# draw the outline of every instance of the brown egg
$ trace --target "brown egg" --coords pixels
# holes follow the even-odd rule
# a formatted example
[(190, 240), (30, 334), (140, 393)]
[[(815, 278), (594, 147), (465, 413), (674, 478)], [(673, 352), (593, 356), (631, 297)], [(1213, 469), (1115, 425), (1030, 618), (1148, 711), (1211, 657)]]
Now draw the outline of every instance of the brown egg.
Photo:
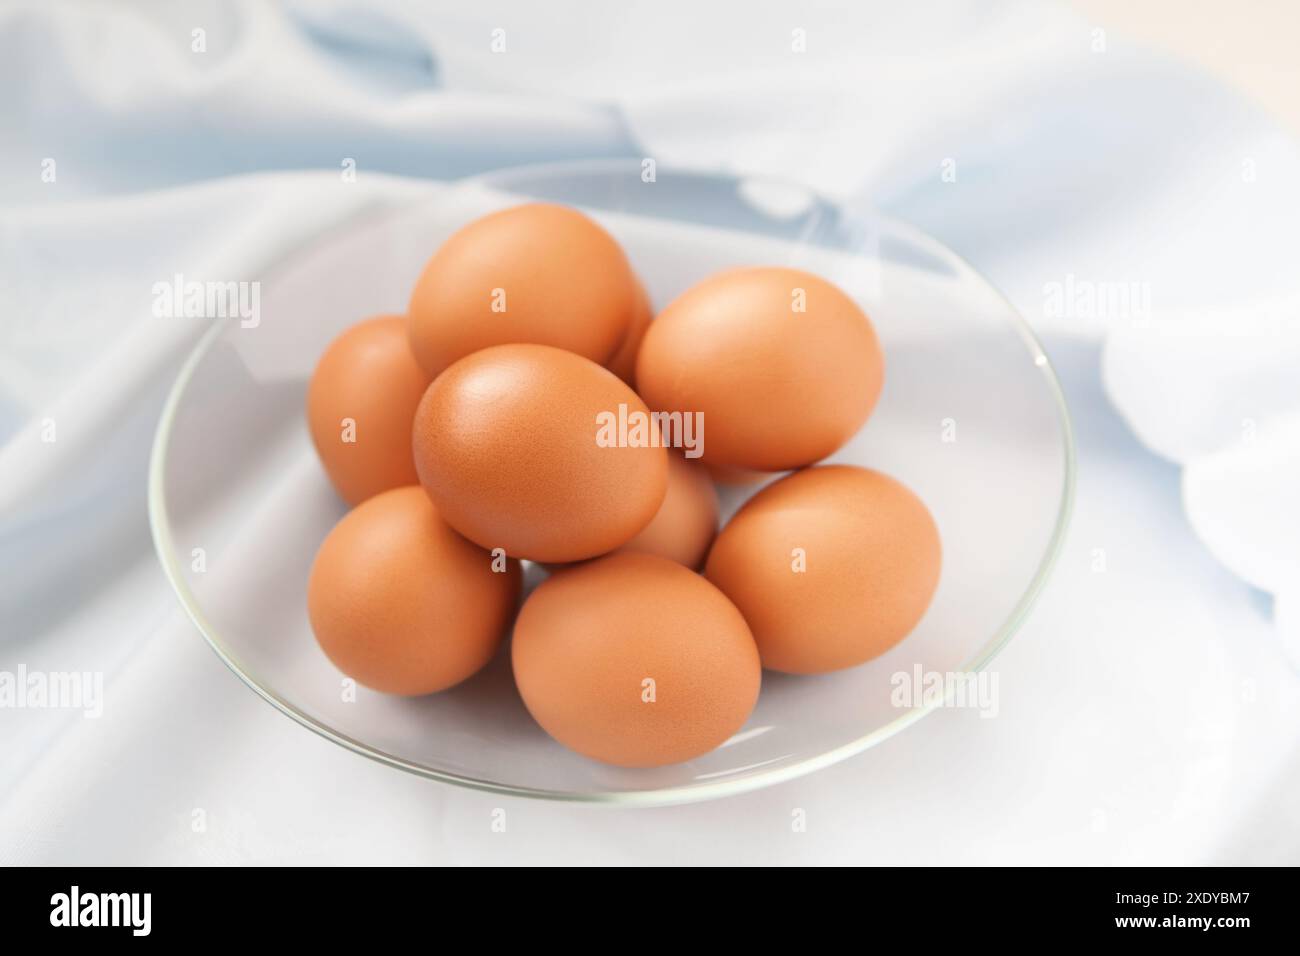
[(758, 654), (744, 619), (727, 598), (703, 578), (672, 561), (645, 554), (616, 554), (562, 571), (541, 584), (525, 603), (515, 625), (511, 654), (516, 682), (528, 710), (551, 736), (581, 754), (620, 766), (649, 767), (689, 760), (716, 748), (743, 726), (757, 699), (762, 674)]
[(419, 485), (387, 491), (362, 503), (339, 522), (322, 543), (311, 570), (308, 588), (308, 614), (320, 647), (341, 671), (369, 688), (400, 695), (422, 695), (446, 689), (470, 677), (491, 659), (509, 623), (520, 591), (521, 573), (517, 562), (489, 554), (462, 538), (443, 522)]
[(820, 460), (842, 446), (866, 420), (881, 393), (884, 359), (869, 319), (851, 298), (832, 284), (812, 274), (788, 268), (748, 268), (724, 272), (702, 281), (668, 305), (650, 325), (637, 356), (636, 381), (640, 394), (655, 411), (701, 412), (705, 428), (704, 461), (712, 466), (771, 472), (797, 468)]
[(342, 498), (354, 505), (380, 492), (418, 482), (409, 442), (415, 410), (430, 381), (411, 354), (403, 316), (381, 316), (352, 325), (330, 344), (317, 364), (307, 391), (308, 428), (327, 475)]
[(705, 467), (712, 479), (717, 483), (728, 486), (741, 487), (751, 485), (771, 477), (771, 473), (735, 468), (729, 466), (705, 463)]
[(607, 361), (623, 341), (637, 306), (637, 283), (621, 247), (602, 227), (577, 210), (558, 205), (536, 203), (509, 208), (480, 218), (454, 233), (433, 255), (415, 286), (409, 305), (409, 336), (417, 360), (431, 378), (459, 359), (482, 348), (505, 343), (538, 343), (569, 350), (600, 363)]
[[(593, 557), (621, 546), (648, 525), (664, 499), (669, 461), (643, 401), (611, 372), (574, 353), (542, 345), (502, 345), (476, 352), (448, 368), (428, 389), (415, 415), (414, 451), (419, 478), (448, 524), (487, 549), (501, 547), (512, 556), (543, 562), (567, 562)], [(635, 422), (650, 426), (634, 430)]]
[(642, 283), (637, 279), (636, 284), (637, 290), (636, 307), (622, 343), (612, 358), (606, 363), (606, 367), (629, 385), (635, 387), (635, 365), (640, 346), (645, 334), (653, 318), (653, 309), (649, 296)]
[(668, 485), (663, 501), (651, 522), (633, 538), (621, 547), (618, 551), (654, 554), (674, 561), (692, 569), (699, 569), (716, 534), (719, 511), (719, 498), (707, 472), (703, 467), (674, 452), (669, 454)]
[(904, 638), (919, 623), (937, 588), (942, 552), (937, 527), (923, 502), (902, 484), (877, 471), (848, 466), (822, 466), (799, 471), (764, 488), (742, 507), (716, 538), (704, 572), (742, 611), (753, 632), (766, 668), (798, 674), (820, 673), (856, 665), (881, 655)]

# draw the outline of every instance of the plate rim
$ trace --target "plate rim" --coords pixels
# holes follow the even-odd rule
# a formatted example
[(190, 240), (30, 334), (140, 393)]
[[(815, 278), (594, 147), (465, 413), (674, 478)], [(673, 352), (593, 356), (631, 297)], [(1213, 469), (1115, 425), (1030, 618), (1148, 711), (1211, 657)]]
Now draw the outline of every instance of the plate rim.
[[(487, 793), (559, 802), (638, 807), (680, 805), (746, 793), (793, 780), (848, 759), (897, 734), (946, 703), (946, 699), (935, 699), (913, 708), (861, 737), (794, 763), (726, 781), (697, 782), (666, 787), (629, 790), (570, 791), (513, 785), (423, 766), (357, 740), (302, 711), (258, 682), (223, 642), (182, 575), (166, 515), (164, 471), (170, 437), (179, 405), (193, 374), (232, 318), (216, 320), (192, 347), (169, 390), (152, 441), (148, 473), (148, 517), (154, 549), (164, 573), (185, 612), (218, 658), (249, 688), (283, 714), (309, 730), (358, 755), (423, 778)], [(1016, 634), (1037, 602), (1059, 559), (1073, 514), (1077, 464), (1074, 431), (1065, 394), (1045, 349), (1026, 319), (997, 286), (959, 254), (923, 230), (897, 218), (873, 211), (874, 215), (930, 250), (959, 264), (977, 278), (1004, 304), (1011, 326), (1017, 331), (1049, 388), (1061, 430), (1064, 471), (1061, 498), (1051, 536), (1031, 579), (1002, 625), (961, 668), (962, 673), (982, 672)], [(594, 159), (518, 165), (447, 181), (446, 185), (489, 184), (493, 179), (549, 171), (609, 171), (625, 164), (640, 164), (640, 159)], [(677, 165), (658, 171), (658, 175), (707, 177), (739, 184), (751, 179), (806, 190), (819, 201), (841, 208), (813, 189), (775, 177), (735, 175), (724, 171)], [(354, 226), (358, 220), (403, 215), (400, 206), (346, 217), (323, 234)], [(269, 264), (264, 272), (277, 273), (312, 248), (319, 235)]]

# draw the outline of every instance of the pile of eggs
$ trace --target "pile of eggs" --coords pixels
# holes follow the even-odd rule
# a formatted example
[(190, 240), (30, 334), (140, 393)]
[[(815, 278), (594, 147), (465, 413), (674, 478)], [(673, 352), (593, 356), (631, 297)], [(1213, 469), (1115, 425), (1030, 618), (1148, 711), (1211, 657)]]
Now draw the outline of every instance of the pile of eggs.
[[(615, 765), (645, 767), (686, 761), (717, 747), (742, 727), (757, 701), (763, 669), (814, 675), (862, 664), (898, 644), (919, 622), (938, 585), (941, 540), (927, 507), (903, 484), (873, 469), (816, 464), (842, 446), (867, 421), (883, 386), (883, 357), (871, 322), (850, 297), (822, 277), (789, 268), (757, 267), (722, 272), (686, 290), (657, 315), (619, 244), (596, 222), (568, 206), (530, 203), (496, 212), (462, 227), (435, 252), (413, 289), (407, 315), (376, 317), (352, 326), (330, 344), (310, 380), (307, 402), (310, 433), (330, 481), (352, 508), (323, 540), (311, 570), (307, 599), (311, 625), (322, 650), (341, 671), (369, 688), (401, 696), (437, 693), (464, 681), (490, 661), (514, 624), (510, 652), (516, 686), (529, 712), (550, 736), (583, 755)], [(790, 471), (751, 497), (719, 532), (716, 483), (749, 483)], [(524, 559), (550, 572), (519, 607)]]

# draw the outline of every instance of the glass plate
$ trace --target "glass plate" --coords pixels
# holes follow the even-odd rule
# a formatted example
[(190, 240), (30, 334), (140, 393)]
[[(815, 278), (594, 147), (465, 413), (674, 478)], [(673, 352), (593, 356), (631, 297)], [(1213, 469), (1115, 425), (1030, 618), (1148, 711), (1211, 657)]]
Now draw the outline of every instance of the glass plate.
[[(152, 531), (161, 563), (187, 612), (223, 661), (262, 697), (296, 721), (356, 753), (429, 778), (490, 791), (552, 799), (651, 805), (713, 798), (781, 782), (842, 760), (894, 735), (943, 701), (901, 702), (893, 689), (916, 676), (980, 671), (1021, 624), (1050, 572), (1064, 535), (1073, 498), (1074, 452), (1067, 410), (1056, 377), (1035, 336), (1004, 298), (963, 261), (929, 236), (866, 209), (832, 204), (793, 184), (660, 169), (652, 177), (639, 161), (603, 161), (510, 169), (453, 184), (431, 203), (354, 221), (314, 243), (262, 278), (260, 325), (245, 329), (236, 318), (213, 326), (186, 362), (165, 406), (153, 449), (149, 490)], [(642, 771), (605, 766), (567, 751), (532, 722), (513, 688), (507, 647), (485, 671), (453, 690), (413, 701), (357, 689), (354, 699), (312, 638), (305, 611), (305, 586), (316, 547), (343, 512), (316, 460), (305, 426), (304, 389), (319, 354), (340, 329), (370, 314), (404, 311), (409, 290), (428, 256), (452, 231), (479, 214), (532, 198), (574, 204), (600, 220), (623, 244), (658, 308), (708, 274), (733, 265), (785, 264), (823, 274), (857, 298), (874, 322), (887, 358), (884, 392), (868, 424), (830, 460), (876, 467), (904, 481), (928, 503), (943, 536), (944, 566), (935, 600), (917, 629), (890, 653), (861, 667), (817, 678), (765, 673), (760, 701), (745, 727), (718, 750), (684, 764)], [(724, 517), (756, 489), (725, 491)], [(528, 567), (525, 581), (534, 586), (542, 570)]]

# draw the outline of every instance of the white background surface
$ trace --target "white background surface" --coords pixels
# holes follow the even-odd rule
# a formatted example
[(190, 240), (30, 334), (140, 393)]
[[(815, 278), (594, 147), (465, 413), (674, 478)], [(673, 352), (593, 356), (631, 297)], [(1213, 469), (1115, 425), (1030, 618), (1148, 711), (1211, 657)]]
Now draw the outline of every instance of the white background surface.
[[(0, 135), (0, 668), (104, 670), (105, 716), (95, 721), (64, 711), (0, 711), (0, 861), (11, 863), (531, 862), (1188, 863), (1300, 862), (1300, 688), (1266, 594), (1243, 582), (1196, 537), (1182, 507), (1180, 468), (1144, 447), (1101, 389), (1101, 343), (1126, 317), (1045, 315), (1043, 285), (1067, 276), (1149, 283), (1160, 321), (1212, 306), (1231, 324), (1242, 303), (1295, 297), (1292, 240), (1300, 157), (1268, 118), (1211, 81), (1110, 37), (1104, 54), (1091, 52), (1092, 23), (1046, 5), (955, 4), (860, 7), (849, 17), (818, 5), (685, 8), (650, 5), (615, 14), (483, 5), (473, 15), (350, 6), (190, 5), (13, 5), (0, 10)], [(359, 208), (412, 201), (426, 178), (557, 156), (640, 155), (796, 176), (838, 196), (872, 202), (937, 234), (991, 276), (1038, 326), (1067, 387), (1080, 447), (1079, 495), (1072, 535), (1038, 610), (1000, 658), (1000, 717), (942, 711), (868, 753), (810, 778), (716, 804), (634, 811), (534, 803), (454, 790), (371, 764), (313, 736), (264, 705), (228, 673), (185, 620), (156, 566), (145, 521), (144, 468), (162, 394), (200, 327), (161, 326), (148, 316), (151, 284), (174, 274), (241, 280)], [(809, 31), (807, 59), (789, 57), (791, 24)], [(342, 156), (358, 158), (359, 182), (341, 185), (336, 169)], [(505, 27), (511, 52), (493, 57), (487, 47), (492, 27)], [(1128, 416), (1143, 423), (1151, 394), (1128, 394)], [(208, 53), (190, 54), (192, 24), (206, 24)], [(1240, 189), (1243, 156), (1261, 170), (1253, 191)], [(38, 440), (43, 418), (59, 423), (56, 444)], [(958, 183), (939, 180), (942, 159), (956, 158)], [(45, 157), (58, 159), (58, 182), (40, 182)], [(1284, 497), (1271, 513), (1295, 515)]]

